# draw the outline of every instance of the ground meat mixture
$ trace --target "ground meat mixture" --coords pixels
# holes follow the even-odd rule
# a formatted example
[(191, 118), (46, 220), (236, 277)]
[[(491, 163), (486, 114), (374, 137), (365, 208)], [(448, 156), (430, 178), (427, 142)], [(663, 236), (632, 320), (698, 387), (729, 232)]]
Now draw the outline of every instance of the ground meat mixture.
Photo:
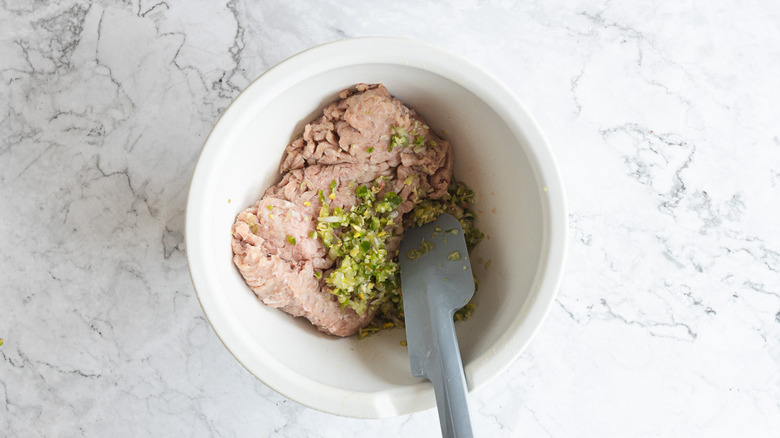
[(295, 316), (305, 317), (321, 331), (338, 336), (351, 336), (370, 323), (377, 310), (377, 303), (369, 302), (361, 314), (338, 298), (326, 280), (341, 261), (334, 258), (318, 233), (318, 226), (324, 214), (334, 209), (348, 211), (363, 201), (355, 192), (361, 186), (372, 187), (378, 199), (389, 199), (387, 193), (394, 192), (400, 199), (395, 209), (398, 220), (385, 227), (390, 235), (386, 242), (387, 259), (395, 258), (403, 229), (401, 218), (424, 200), (446, 197), (451, 180), (453, 159), (450, 143), (436, 136), (415, 112), (393, 97), (383, 85), (358, 84), (355, 88), (342, 91), (338, 100), (325, 108), (321, 117), (306, 125), (302, 136), (287, 146), (281, 169), (281, 181), (266, 190), (264, 196), (254, 205), (238, 214), (232, 232), (233, 260), (249, 286), (264, 303)]

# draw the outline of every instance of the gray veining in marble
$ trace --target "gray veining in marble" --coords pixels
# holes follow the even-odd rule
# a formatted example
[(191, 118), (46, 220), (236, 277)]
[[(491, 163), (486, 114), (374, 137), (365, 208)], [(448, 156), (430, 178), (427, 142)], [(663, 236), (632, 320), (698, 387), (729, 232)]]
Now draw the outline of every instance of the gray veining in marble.
[(316, 44), (351, 36), (400, 35), (434, 43), (471, 59), (504, 81), (531, 110), (548, 136), (562, 172), (570, 205), (571, 236), (568, 262), (556, 304), (534, 342), (514, 365), (471, 398), (474, 427), (480, 436), (577, 437), (667, 436), (780, 437), (780, 5), (775, 1), (552, 2), (476, 1), (449, 2), (265, 1), (51, 1), (4, 0), (0, 6), (0, 339), (0, 436), (437, 436), (438, 426), (435, 410), (393, 419), (368, 421), (335, 417), (300, 406), (268, 389), (242, 368), (222, 346), (203, 317), (188, 276), (182, 235), (188, 181), (201, 145), (219, 114), (252, 79), (288, 56)]

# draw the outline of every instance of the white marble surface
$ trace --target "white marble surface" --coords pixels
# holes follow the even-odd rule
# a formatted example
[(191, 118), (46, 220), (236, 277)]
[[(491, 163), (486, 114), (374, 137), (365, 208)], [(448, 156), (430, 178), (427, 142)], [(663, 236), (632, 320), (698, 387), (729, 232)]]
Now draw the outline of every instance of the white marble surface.
[(387, 420), (355, 420), (326, 415), (287, 400), (258, 382), (231, 357), (206, 323), (189, 280), (183, 245), (183, 220), (189, 177), (202, 142), (221, 111), (252, 79), (274, 64), (307, 47), (346, 36), (402, 35), (434, 43), (470, 58), (503, 80), (534, 113), (550, 140), (568, 190), (572, 227), (569, 256), (558, 299), (533, 344), (508, 371), (471, 397), (472, 413), (477, 436), (568, 437), (732, 436), (780, 437), (780, 22), (780, 5), (776, 0), (625, 2), (601, 1), (470, 2), (448, 3), (329, 1), (49, 1), (5, 0), (0, 3), (0, 335), (0, 436), (257, 436), (270, 437), (437, 436), (439, 428), (434, 410)]

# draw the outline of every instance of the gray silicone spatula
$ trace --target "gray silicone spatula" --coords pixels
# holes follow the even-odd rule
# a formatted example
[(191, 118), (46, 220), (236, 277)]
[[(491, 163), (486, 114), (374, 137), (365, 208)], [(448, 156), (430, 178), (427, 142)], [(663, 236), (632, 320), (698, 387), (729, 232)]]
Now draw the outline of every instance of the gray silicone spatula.
[(417, 377), (427, 377), (434, 387), (442, 433), (443, 437), (472, 437), (472, 432), (467, 401), (467, 390), (459, 348), (453, 322), (454, 312), (468, 303), (474, 292), (474, 283), (463, 231), (457, 219), (448, 214), (442, 214), (433, 222), (420, 227), (406, 229), (400, 248), (399, 257), (407, 338), (412, 374)]

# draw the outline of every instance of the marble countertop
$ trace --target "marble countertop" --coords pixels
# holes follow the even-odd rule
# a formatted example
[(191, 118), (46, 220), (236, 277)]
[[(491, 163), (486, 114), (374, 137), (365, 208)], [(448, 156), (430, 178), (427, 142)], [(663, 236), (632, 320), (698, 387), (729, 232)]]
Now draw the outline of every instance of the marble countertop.
[(567, 264), (557, 300), (533, 343), (505, 373), (472, 395), (470, 402), (477, 436), (570, 437), (676, 436), (780, 437), (780, 4), (770, 1), (626, 2), (447, 2), (237, 1), (5, 1), (0, 6), (0, 339), (0, 436), (255, 436), (272, 437), (437, 436), (439, 424), (434, 410), (386, 420), (357, 420), (328, 415), (291, 402), (260, 383), (233, 359), (206, 322), (189, 279), (183, 241), (184, 212), (190, 175), (202, 143), (219, 114), (250, 81), (281, 60), (313, 45), (355, 35), (400, 35), (433, 43), (469, 58), (504, 81), (532, 111), (548, 137), (562, 172), (570, 208), (571, 235)]

